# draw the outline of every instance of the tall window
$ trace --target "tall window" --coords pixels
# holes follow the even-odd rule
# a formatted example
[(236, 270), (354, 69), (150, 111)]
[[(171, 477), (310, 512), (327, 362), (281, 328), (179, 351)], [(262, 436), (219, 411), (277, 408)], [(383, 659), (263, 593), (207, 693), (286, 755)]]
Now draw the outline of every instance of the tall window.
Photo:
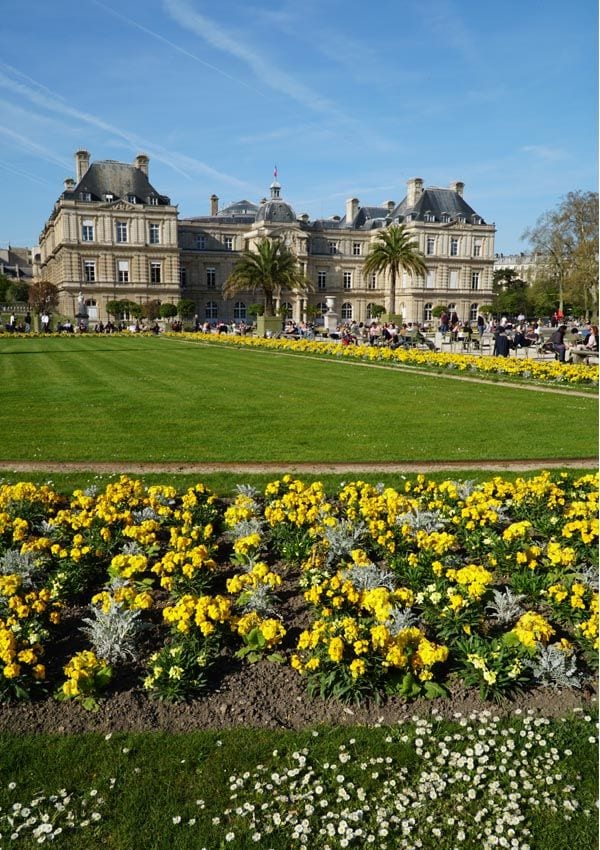
[(373, 290), (377, 288), (377, 277), (376, 272), (372, 273), (368, 279), (367, 284), (367, 288)]
[(469, 316), (470, 321), (476, 321), (478, 317), (479, 309), (478, 303), (474, 303), (470, 305)]
[(428, 270), (426, 274), (426, 288), (434, 288), (435, 284), (435, 272), (432, 270)]
[(449, 289), (458, 289), (458, 270), (451, 270), (449, 276)]
[(471, 290), (479, 290), (480, 271), (473, 271), (471, 275)]
[(482, 240), (475, 237), (473, 245), (473, 257), (480, 257), (482, 254)]
[(352, 271), (343, 271), (343, 287), (346, 291), (352, 289)]
[(226, 251), (233, 251), (234, 242), (234, 238), (231, 236), (225, 236), (224, 239), (224, 246)]
[(234, 305), (234, 311), (233, 316), (235, 321), (242, 321), (246, 319), (246, 304), (240, 301), (236, 301)]
[(459, 242), (458, 238), (454, 237), (451, 237), (450, 242), (450, 256), (458, 256), (458, 250)]
[(116, 223), (116, 241), (119, 243), (126, 243), (128, 240), (128, 227), (127, 222), (121, 222)]
[(206, 268), (206, 285), (207, 289), (216, 289), (216, 270), (214, 267)]
[(427, 322), (432, 320), (432, 311), (433, 307), (432, 303), (425, 303), (424, 306), (423, 316), (423, 320)]
[(216, 302), (212, 301), (207, 301), (205, 308), (205, 318), (208, 320), (216, 319), (218, 316), (218, 307)]
[(328, 312), (328, 308), (326, 302), (320, 302), (318, 303), (317, 303), (316, 307), (320, 312), (321, 315), (324, 315)]
[(86, 282), (92, 283), (96, 281), (96, 262), (93, 260), (84, 260), (84, 278)]
[(203, 235), (197, 235), (196, 238), (196, 249), (199, 250), (205, 250), (206, 248), (206, 237)]
[(119, 260), (117, 263), (117, 278), (119, 283), (125, 283), (129, 282), (129, 261), (125, 260)]
[(82, 241), (86, 242), (90, 242), (94, 241), (94, 226), (93, 221), (89, 220), (84, 220), (82, 223)]
[(325, 270), (321, 270), (317, 272), (317, 286), (318, 290), (326, 290), (326, 280), (327, 274)]
[(160, 225), (152, 222), (149, 226), (149, 244), (160, 244)]
[(150, 264), (150, 282), (153, 284), (157, 284), (161, 283), (161, 263), (158, 261), (152, 261)]
[(349, 302), (343, 302), (341, 310), (341, 316), (342, 320), (349, 320), (353, 318), (353, 313), (352, 304)]
[(338, 252), (338, 243), (333, 241), (329, 241), (328, 244), (328, 248), (329, 254), (337, 254)]
[(280, 307), (282, 315), (286, 318), (292, 318), (293, 311), (291, 303), (287, 302), (282, 302)]
[(187, 270), (185, 266), (180, 266), (180, 285), (182, 289), (186, 288), (187, 282)]
[(435, 252), (435, 237), (428, 236), (426, 242), (426, 255), (433, 255)]
[(361, 256), (362, 250), (362, 246), (361, 242), (353, 242), (352, 249), (353, 256)]

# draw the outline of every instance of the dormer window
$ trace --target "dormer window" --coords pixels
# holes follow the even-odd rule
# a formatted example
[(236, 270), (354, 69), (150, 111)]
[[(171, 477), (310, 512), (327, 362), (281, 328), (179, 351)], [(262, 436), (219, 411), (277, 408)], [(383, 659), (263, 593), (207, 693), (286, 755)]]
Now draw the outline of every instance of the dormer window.
[(127, 197), (128, 202), (132, 204), (136, 204), (137, 203), (137, 199), (135, 195), (133, 194), (129, 194)]
[(456, 220), (457, 220), (458, 223), (465, 223), (466, 220), (464, 215), (458, 215)]
[(434, 222), (435, 220), (435, 216), (429, 211), (424, 214), (424, 221), (427, 222)]
[(86, 192), (85, 191), (80, 193), (80, 197), (81, 201), (86, 202), (91, 202), (92, 199), (91, 194), (92, 193)]
[(105, 196), (105, 201), (109, 203), (114, 201), (114, 195), (111, 193), (106, 193)]
[(149, 205), (158, 205), (158, 198), (155, 196), (150, 196), (148, 200)]
[(482, 219), (478, 216), (477, 215), (473, 215), (472, 218), (472, 223), (478, 225), (479, 225), (482, 223)]
[(445, 213), (442, 213), (440, 217), (440, 221), (443, 223), (448, 223), (450, 219), (450, 218), (449, 214), (444, 212)]

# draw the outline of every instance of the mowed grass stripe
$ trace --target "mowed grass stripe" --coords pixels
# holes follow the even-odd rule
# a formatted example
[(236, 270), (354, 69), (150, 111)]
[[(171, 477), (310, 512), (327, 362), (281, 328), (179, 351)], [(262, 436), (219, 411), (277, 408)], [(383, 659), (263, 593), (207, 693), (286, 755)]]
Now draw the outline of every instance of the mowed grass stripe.
[(73, 339), (0, 340), (0, 410), (1, 456), (3, 460), (178, 461), (316, 462), (520, 459), (584, 457), (596, 455), (597, 405), (596, 399), (526, 392), (503, 385), (473, 384), (391, 370), (349, 369), (346, 364), (264, 354), (258, 358), (253, 351), (174, 344), (155, 338), (89, 337)]

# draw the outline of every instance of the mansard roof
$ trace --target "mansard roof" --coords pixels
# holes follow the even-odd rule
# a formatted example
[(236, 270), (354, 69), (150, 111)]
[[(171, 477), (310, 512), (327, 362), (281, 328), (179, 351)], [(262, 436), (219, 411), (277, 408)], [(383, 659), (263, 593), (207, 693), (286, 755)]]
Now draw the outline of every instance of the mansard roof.
[(225, 207), (218, 211), (217, 215), (219, 218), (230, 217), (250, 222), (254, 221), (259, 208), (256, 204), (247, 200), (240, 200)]
[(136, 166), (111, 160), (93, 162), (72, 191), (64, 191), (61, 197), (65, 199), (81, 200), (81, 193), (88, 193), (93, 201), (104, 201), (107, 194), (112, 195), (115, 200), (120, 199), (127, 201), (129, 197), (135, 197), (137, 203), (152, 203), (159, 205), (170, 205), (170, 198), (157, 192), (149, 182), (148, 178), (142, 170)]
[(297, 218), (295, 212), (289, 204), (280, 199), (272, 199), (263, 203), (258, 209), (256, 216), (256, 222), (260, 221), (278, 223), (295, 223)]
[(484, 220), (475, 211), (463, 198), (459, 193), (451, 189), (433, 187), (422, 190), (414, 206), (409, 206), (406, 198), (395, 208), (391, 215), (392, 222), (403, 221), (409, 215), (419, 221), (433, 220), (438, 222), (443, 220), (442, 216), (448, 216), (450, 220), (455, 220), (461, 216), (468, 222), (472, 223), (475, 219), (479, 219), (481, 224), (485, 224)]

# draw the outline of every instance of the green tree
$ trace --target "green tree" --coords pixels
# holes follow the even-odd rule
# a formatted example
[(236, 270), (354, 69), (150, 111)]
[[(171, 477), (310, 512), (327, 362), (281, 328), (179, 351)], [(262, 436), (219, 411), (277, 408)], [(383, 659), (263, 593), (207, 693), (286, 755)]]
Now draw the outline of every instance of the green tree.
[(11, 284), (11, 280), (5, 275), (0, 273), (0, 302), (6, 301), (6, 294), (8, 289)]
[(396, 280), (401, 270), (406, 270), (418, 275), (424, 275), (426, 271), (426, 265), (423, 255), (420, 251), (416, 242), (412, 241), (411, 236), (403, 225), (393, 225), (377, 234), (377, 240), (371, 245), (364, 264), (364, 275), (382, 272), (389, 272), (390, 282), (389, 312), (394, 315), (396, 306)]
[(29, 291), (28, 302), (30, 307), (36, 312), (41, 313), (44, 311), (50, 312), (58, 307), (59, 295), (59, 289), (53, 284), (46, 281), (37, 281), (29, 285)]
[(157, 299), (153, 299), (146, 302), (142, 305), (142, 316), (149, 320), (154, 320), (159, 317), (160, 313), (160, 306), (161, 302)]
[(247, 312), (249, 316), (262, 316), (264, 313), (264, 304), (256, 303), (252, 303), (247, 307)]
[(533, 312), (533, 306), (529, 284), (517, 276), (515, 269), (501, 268), (495, 271), (493, 275), (493, 297), (490, 309), (492, 313), (510, 316), (516, 316), (520, 314), (529, 315)]
[(159, 311), (161, 318), (172, 318), (176, 316), (178, 312), (177, 308), (174, 304), (168, 303), (162, 303), (160, 307)]
[(107, 301), (106, 306), (107, 313), (119, 319), (126, 315), (133, 318), (140, 318), (142, 315), (142, 309), (141, 305), (133, 301), (124, 299), (126, 300), (111, 300)]
[(195, 315), (196, 311), (196, 307), (195, 302), (189, 299), (182, 299), (177, 302), (177, 311), (179, 315), (182, 319), (190, 319)]
[(12, 281), (8, 287), (5, 294), (6, 301), (10, 303), (28, 303), (29, 297), (29, 284), (23, 281)]
[(439, 304), (432, 308), (432, 316), (436, 318), (440, 318), (448, 310), (446, 305)]
[(527, 229), (521, 237), (530, 243), (534, 251), (540, 255), (535, 284), (539, 301), (543, 292), (554, 305), (564, 311), (567, 298), (571, 307), (584, 313), (587, 319), (593, 311), (597, 316), (598, 260), (598, 192), (575, 191), (567, 194), (556, 208), (542, 214), (534, 227)]
[(263, 238), (254, 248), (244, 251), (226, 282), (224, 288), (224, 295), (228, 297), (240, 291), (249, 291), (262, 294), (264, 301), (264, 316), (275, 316), (275, 300), (285, 290), (295, 290), (306, 291), (311, 288), (311, 284), (300, 272), (295, 257), (280, 239)]

